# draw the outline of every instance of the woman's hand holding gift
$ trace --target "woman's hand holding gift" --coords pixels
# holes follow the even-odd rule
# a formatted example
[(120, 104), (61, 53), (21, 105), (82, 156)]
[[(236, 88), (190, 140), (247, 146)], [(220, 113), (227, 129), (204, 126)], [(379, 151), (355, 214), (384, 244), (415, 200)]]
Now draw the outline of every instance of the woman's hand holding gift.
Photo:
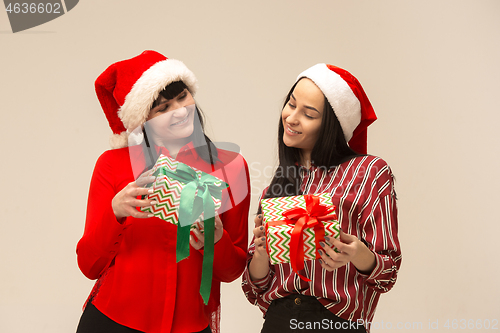
[[(196, 225), (194, 229), (191, 230), (191, 232), (196, 237), (193, 237), (193, 235), (190, 235), (190, 242), (191, 246), (197, 250), (198, 250), (204, 247), (204, 233), (201, 232), (198, 225)], [(221, 220), (218, 214), (216, 212), (214, 217), (215, 221), (214, 240), (214, 244), (218, 242), (222, 237), (223, 233), (223, 225)]]
[(145, 188), (144, 186), (155, 181), (152, 170), (149, 170), (141, 175), (136, 181), (130, 183), (114, 196), (111, 203), (113, 211), (118, 221), (120, 222), (126, 217), (131, 216), (137, 218), (146, 218), (154, 216), (151, 213), (141, 212), (136, 209), (136, 207), (147, 207), (156, 204), (156, 201), (148, 199), (137, 199), (137, 197), (153, 193), (153, 190), (149, 188)]
[(344, 233), (341, 229), (339, 238), (330, 238), (326, 237), (324, 238), (332, 244), (330, 245), (324, 242), (319, 242), (323, 249), (318, 251), (321, 256), (320, 263), (323, 268), (329, 271), (332, 271), (345, 265), (350, 262), (363, 274), (370, 274), (375, 267), (376, 263), (375, 256), (372, 251), (369, 250), (366, 245), (355, 236)]
[(262, 214), (255, 217), (255, 227), (253, 231), (254, 235), (254, 239), (255, 251), (252, 259), (249, 265), (249, 272), (252, 280), (262, 279), (262, 278), (266, 277), (269, 272), (269, 257), (266, 248), (265, 227), (264, 229), (263, 223)]

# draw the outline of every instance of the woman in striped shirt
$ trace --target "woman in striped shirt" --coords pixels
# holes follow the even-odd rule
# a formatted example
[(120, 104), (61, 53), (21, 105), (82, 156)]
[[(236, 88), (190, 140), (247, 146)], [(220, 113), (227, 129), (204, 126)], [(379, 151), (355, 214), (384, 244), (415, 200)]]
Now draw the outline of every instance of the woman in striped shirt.
[[(366, 155), (366, 129), (376, 118), (374, 111), (362, 87), (355, 77), (345, 70), (331, 65), (317, 64), (300, 74), (286, 99), (281, 115), (278, 134), (279, 152), (279, 165), (269, 187), (263, 192), (263, 198), (267, 198), (320, 193), (329, 193), (335, 206), (341, 228), (339, 239), (325, 237), (326, 242), (321, 242), (320, 259), (305, 261), (303, 270), (295, 272), (289, 263), (271, 265), (267, 254), (265, 237), (260, 210), (255, 220), (254, 239), (249, 248), (242, 286), (248, 300), (263, 311), (265, 321), (261, 332), (323, 332), (327, 330), (336, 330), (344, 332), (364, 332), (369, 330), (380, 294), (389, 291), (394, 285), (401, 262), (401, 252), (397, 232), (397, 210), (393, 175), (385, 161), (375, 156)], [(302, 279), (299, 274), (311, 280)]]

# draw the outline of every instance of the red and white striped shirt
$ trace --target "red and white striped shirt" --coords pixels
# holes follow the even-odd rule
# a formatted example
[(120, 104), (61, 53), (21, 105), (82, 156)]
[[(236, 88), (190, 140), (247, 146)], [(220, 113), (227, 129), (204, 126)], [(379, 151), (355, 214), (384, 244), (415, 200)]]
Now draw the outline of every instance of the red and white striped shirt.
[(380, 294), (389, 291), (395, 284), (402, 257), (398, 237), (396, 197), (392, 172), (384, 160), (374, 156), (360, 156), (352, 159), (338, 166), (328, 169), (314, 166), (309, 169), (303, 169), (301, 174), (302, 182), (301, 189), (303, 194), (323, 193), (327, 192), (331, 194), (333, 204), (337, 207), (337, 214), (342, 230), (346, 233), (357, 236), (375, 254), (376, 266), (370, 275), (361, 274), (351, 262), (331, 272), (323, 269), (317, 260), (305, 261), (301, 274), (311, 279), (310, 283), (305, 281), (293, 272), (289, 263), (270, 265), (270, 272), (264, 279), (252, 281), (248, 271), (248, 265), (254, 254), (255, 246), (252, 240), (247, 256), (247, 267), (243, 275), (242, 287), (248, 300), (262, 310), (264, 314), (272, 301), (294, 293), (316, 297), (330, 311), (341, 318), (353, 321), (361, 320), (365, 323), (371, 322)]

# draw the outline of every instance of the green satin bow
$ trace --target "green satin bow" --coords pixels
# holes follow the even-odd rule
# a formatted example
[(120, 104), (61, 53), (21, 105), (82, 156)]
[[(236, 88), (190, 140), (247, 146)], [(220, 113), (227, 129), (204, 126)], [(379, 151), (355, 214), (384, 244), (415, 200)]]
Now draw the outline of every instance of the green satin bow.
[(210, 296), (211, 286), (213, 271), (215, 216), (215, 205), (212, 197), (221, 200), (222, 193), (222, 189), (228, 187), (228, 184), (213, 176), (202, 172), (201, 177), (190, 167), (182, 163), (178, 163), (176, 173), (162, 166), (152, 174), (157, 177), (163, 175), (176, 180), (183, 184), (184, 186), (181, 192), (181, 199), (179, 207), (179, 222), (177, 232), (177, 238), (176, 257), (178, 262), (188, 257), (190, 252), (189, 239), (191, 226), (198, 218), (204, 212), (204, 251), (200, 292), (205, 304), (207, 304)]

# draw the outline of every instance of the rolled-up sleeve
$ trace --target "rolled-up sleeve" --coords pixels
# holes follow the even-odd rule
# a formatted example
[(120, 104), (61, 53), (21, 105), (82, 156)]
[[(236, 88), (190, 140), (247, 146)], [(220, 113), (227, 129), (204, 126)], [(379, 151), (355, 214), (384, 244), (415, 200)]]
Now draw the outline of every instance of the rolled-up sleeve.
[(376, 266), (370, 275), (366, 275), (366, 283), (368, 287), (372, 288), (381, 293), (387, 292), (394, 286), (402, 260), (402, 256), (398, 236), (398, 229), (396, 197), (394, 189), (394, 179), (391, 170), (387, 165), (384, 165), (378, 169), (371, 187), (370, 196), (372, 204), (367, 206), (362, 213), (361, 223), (363, 240), (370, 250), (375, 254), (376, 262)]

